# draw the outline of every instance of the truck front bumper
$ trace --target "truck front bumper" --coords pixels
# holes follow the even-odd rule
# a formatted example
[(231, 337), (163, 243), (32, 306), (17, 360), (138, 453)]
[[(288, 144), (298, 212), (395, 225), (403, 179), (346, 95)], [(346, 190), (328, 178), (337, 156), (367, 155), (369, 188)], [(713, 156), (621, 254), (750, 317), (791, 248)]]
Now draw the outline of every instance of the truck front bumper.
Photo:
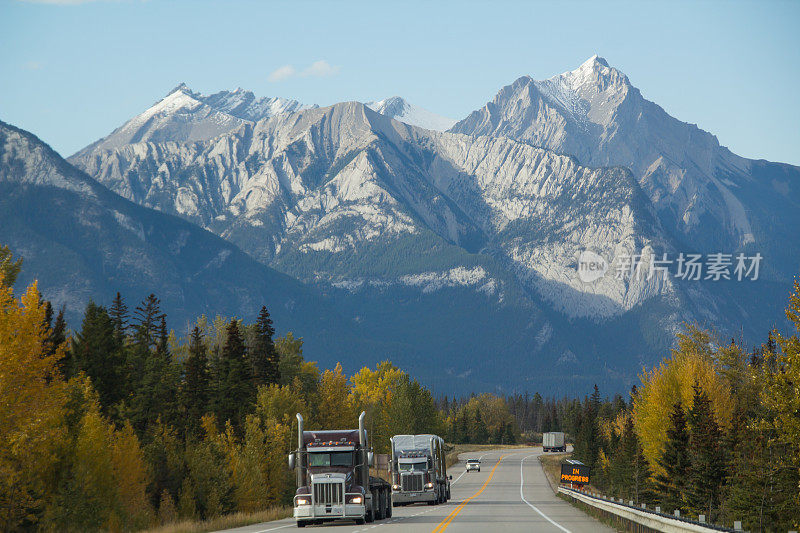
[(347, 504), (343, 505), (305, 505), (295, 506), (293, 514), (295, 519), (299, 521), (311, 520), (356, 519), (361, 519), (365, 517), (365, 506), (362, 504)]
[(435, 501), (436, 499), (436, 494), (435, 490), (431, 490), (427, 491), (415, 492), (392, 491), (392, 502), (395, 504)]

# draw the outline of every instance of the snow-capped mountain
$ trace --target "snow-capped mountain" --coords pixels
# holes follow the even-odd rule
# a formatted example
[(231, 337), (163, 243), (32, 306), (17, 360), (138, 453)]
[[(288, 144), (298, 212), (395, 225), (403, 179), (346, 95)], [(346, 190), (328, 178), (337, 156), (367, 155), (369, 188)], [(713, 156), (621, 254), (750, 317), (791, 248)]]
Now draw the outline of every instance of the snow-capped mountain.
[[(716, 137), (692, 124), (682, 122), (670, 116), (659, 106), (645, 99), (624, 73), (612, 67), (601, 57), (593, 56), (577, 69), (542, 81), (526, 76), (501, 89), (493, 100), (455, 125), (450, 131), (474, 135), (502, 135), (575, 156), (583, 164), (590, 166), (622, 166), (632, 171), (664, 225), (688, 246), (702, 250), (765, 249), (779, 237), (791, 237), (791, 227), (799, 223), (800, 187), (797, 167), (743, 159), (720, 145)], [(773, 260), (785, 254), (778, 250), (770, 250), (773, 259), (771, 268), (779, 270), (782, 278), (797, 272), (797, 260), (782, 264)], [(785, 207), (791, 219), (774, 226), (769, 205)]]
[[(548, 363), (556, 376), (576, 369), (633, 377), (646, 362), (660, 357), (682, 321), (709, 321), (724, 331), (744, 333), (754, 339), (775, 323), (790, 278), (800, 266), (795, 228), (800, 222), (800, 168), (742, 158), (721, 147), (713, 135), (673, 118), (642, 96), (625, 75), (596, 55), (577, 69), (540, 82), (526, 76), (501, 90), (494, 100), (445, 132), (420, 119), (424, 114), (398, 98), (366, 105), (348, 101), (328, 107), (271, 113), (253, 121), (235, 105), (202, 102), (203, 108), (240, 121), (211, 136), (184, 130), (173, 138), (171, 118), (163, 125), (153, 120), (149, 138), (133, 138), (118, 145), (95, 143), (69, 160), (122, 196), (140, 204), (183, 217), (223, 237), (266, 265), (340, 295), (364, 324), (405, 302), (408, 320), (421, 320), (422, 329), (443, 320), (456, 290), (464, 305), (491, 308), (492, 321), (512, 311), (520, 337), (511, 352)], [(740, 251), (765, 255), (759, 283), (683, 283), (649, 268), (650, 259), (685, 252), (733, 254)], [(608, 275), (588, 283), (577, 274), (578, 256), (587, 249), (608, 260)], [(639, 257), (640, 276), (616, 275), (631, 257)], [(438, 344), (446, 333), (430, 332), (429, 342)], [(197, 124), (220, 123), (202, 114)], [(470, 344), (484, 351), (488, 337)], [(385, 324), (372, 324), (386, 336)], [(363, 312), (364, 304), (378, 315)]]
[(303, 310), (319, 306), (321, 300), (295, 280), (258, 263), (228, 242), (179, 218), (142, 207), (120, 197), (65, 161), (48, 146), (30, 133), (0, 121), (0, 241), (25, 261), (20, 284), (38, 279), (40, 291), (57, 307), (64, 305), (71, 326), (76, 328), (87, 301), (106, 302), (119, 290), (133, 303), (152, 292), (160, 297), (175, 326), (181, 327), (202, 313), (239, 314), (245, 312), (250, 315), (267, 302), (282, 302), (272, 311), (289, 324), (304, 325)]
[[(86, 161), (86, 170), (117, 192), (137, 202), (199, 222), (261, 260), (301, 279), (343, 284), (368, 275), (394, 282), (396, 277), (424, 273), (430, 269), (425, 261), (393, 265), (390, 270), (375, 258), (394, 249), (412, 246), (433, 259), (432, 249), (446, 243), (467, 250), (492, 250), (493, 256), (513, 272), (517, 280), (567, 315), (599, 318), (618, 315), (651, 296), (671, 292), (668, 282), (660, 278), (631, 283), (611, 277), (589, 287), (579, 280), (573, 263), (582, 248), (591, 247), (604, 252), (615, 265), (625, 253), (641, 254), (644, 249), (664, 249), (668, 244), (641, 198), (638, 185), (624, 170), (580, 167), (574, 159), (502, 137), (473, 137), (420, 129), (387, 118), (358, 103), (346, 103), (275, 117), (207, 141), (190, 143), (137, 143)], [(583, 200), (567, 209), (560, 208), (579, 195)]]
[(450, 129), (457, 121), (434, 113), (418, 106), (409, 103), (402, 98), (397, 96), (374, 102), (367, 102), (365, 105), (374, 111), (404, 123), (432, 130), (443, 131)]
[(231, 131), (241, 125), (280, 114), (316, 107), (302, 104), (296, 101), (279, 98), (256, 98), (252, 92), (239, 89), (232, 91), (222, 91), (208, 96), (193, 92), (183, 82), (155, 104), (127, 122), (106, 137), (87, 147), (76, 155), (98, 150), (112, 150), (132, 143), (170, 141), (177, 142), (206, 140)]

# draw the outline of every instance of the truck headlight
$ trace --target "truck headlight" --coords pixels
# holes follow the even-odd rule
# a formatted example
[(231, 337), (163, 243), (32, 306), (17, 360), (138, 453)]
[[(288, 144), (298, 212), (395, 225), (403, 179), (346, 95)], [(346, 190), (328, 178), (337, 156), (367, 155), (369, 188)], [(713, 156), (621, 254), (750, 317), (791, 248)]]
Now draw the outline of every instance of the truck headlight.
[(397, 491), (399, 491), (401, 489), (400, 485), (392, 485), (392, 490)]
[(356, 495), (354, 496), (349, 496), (348, 499), (348, 503), (355, 504), (362, 504), (363, 502), (363, 497), (360, 495)]
[(296, 500), (296, 504), (297, 506), (310, 505), (311, 503), (311, 498), (309, 497), (298, 497)]
[(426, 489), (432, 489), (434, 486), (435, 485), (431, 482), (427, 482), (425, 486)]

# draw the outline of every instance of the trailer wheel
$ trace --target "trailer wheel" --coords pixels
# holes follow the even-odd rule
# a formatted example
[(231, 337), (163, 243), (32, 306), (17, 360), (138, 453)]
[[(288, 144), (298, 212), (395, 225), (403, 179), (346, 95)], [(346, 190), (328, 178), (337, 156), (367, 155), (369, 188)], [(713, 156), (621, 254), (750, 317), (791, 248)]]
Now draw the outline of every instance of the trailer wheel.
[(387, 518), (391, 518), (393, 513), (393, 502), (391, 502), (391, 494), (389, 497), (389, 502), (388, 500), (387, 505), (385, 517)]
[(363, 518), (359, 518), (355, 520), (355, 524), (358, 525), (364, 525), (365, 523), (365, 519)]
[(374, 522), (375, 518), (374, 508), (375, 498), (373, 498), (373, 505), (366, 511), (365, 515), (365, 519), (366, 523), (370, 523)]
[(297, 526), (298, 528), (302, 528), (306, 526), (306, 523), (303, 521), (297, 521)]
[(376, 513), (375, 520), (383, 520), (385, 517), (385, 498), (384, 491), (380, 490), (378, 494), (379, 494), (377, 501)]

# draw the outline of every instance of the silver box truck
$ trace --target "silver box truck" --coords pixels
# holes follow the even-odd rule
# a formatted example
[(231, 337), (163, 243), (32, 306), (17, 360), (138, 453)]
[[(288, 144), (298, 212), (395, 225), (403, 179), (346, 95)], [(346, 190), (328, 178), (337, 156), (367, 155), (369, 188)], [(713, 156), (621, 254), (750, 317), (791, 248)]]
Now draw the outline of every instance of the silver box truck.
[(566, 452), (565, 437), (564, 432), (547, 432), (543, 434), (543, 452)]
[(390, 439), (391, 445), (392, 500), (394, 506), (418, 502), (426, 502), (430, 505), (446, 502), (450, 497), (450, 483), (447, 474), (443, 439), (437, 435), (424, 434), (422, 435), (396, 435)]

